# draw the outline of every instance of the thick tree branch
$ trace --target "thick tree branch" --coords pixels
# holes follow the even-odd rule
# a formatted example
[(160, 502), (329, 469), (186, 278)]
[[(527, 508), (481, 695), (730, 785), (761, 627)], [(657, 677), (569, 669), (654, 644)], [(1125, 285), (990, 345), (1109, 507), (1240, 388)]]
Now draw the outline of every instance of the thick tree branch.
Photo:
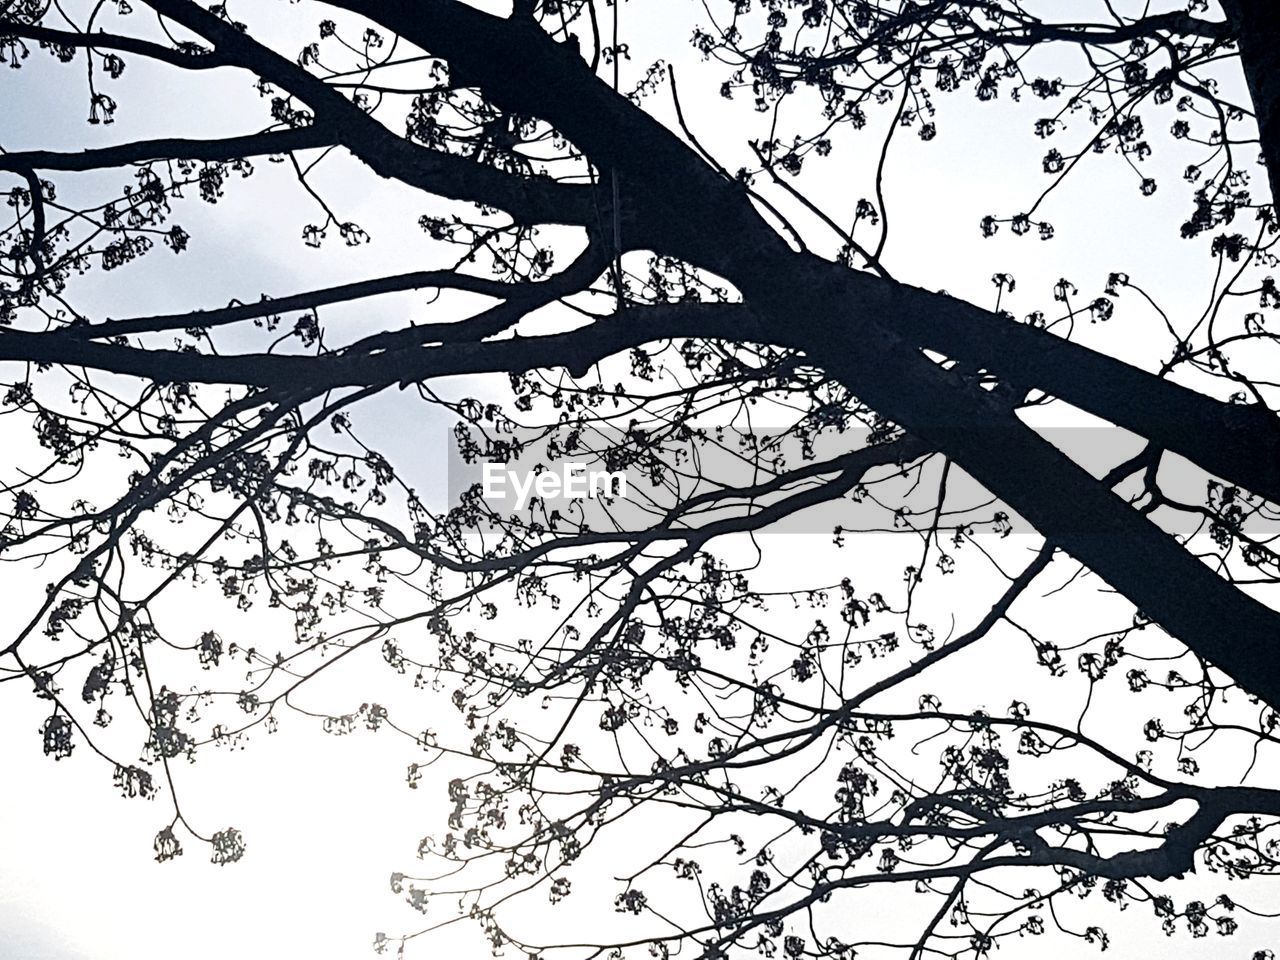
[[(732, 264), (742, 270), (750, 263), (771, 274), (790, 249), (754, 208), (744, 187), (707, 165), (696, 151), (598, 77), (569, 45), (557, 44), (531, 20), (499, 18), (453, 0), (328, 0), (329, 5), (360, 14), (449, 62), (454, 84), (479, 88), (489, 100), (513, 114), (542, 117), (586, 153), (600, 171), (617, 171), (623, 209), (633, 220), (622, 225), (626, 248), (661, 248), (663, 252), (721, 272)], [(183, 6), (183, 0), (148, 0), (166, 9)]]
[(752, 313), (740, 305), (688, 303), (631, 308), (624, 321), (614, 318), (565, 333), (389, 351), (376, 350), (309, 356), (260, 354), (244, 355), (212, 355), (189, 351), (149, 349), (68, 338), (63, 332), (33, 333), (9, 329), (0, 331), (0, 360), (78, 366), (160, 382), (218, 383), (265, 387), (304, 386), (318, 390), (347, 386), (370, 386), (458, 375), (563, 368), (582, 376), (595, 363), (618, 352), (657, 340), (689, 336), (717, 339), (752, 339), (751, 334), (763, 332)]
[(795, 300), (763, 307), (755, 298), (751, 302), (767, 320), (783, 316), (794, 346), (803, 338), (811, 351), (818, 336), (825, 345), (824, 366), (872, 406), (951, 457), (989, 491), (1001, 498), (1048, 538), (1092, 570), (1190, 648), (1219, 667), (1244, 688), (1273, 704), (1280, 703), (1280, 659), (1275, 656), (1280, 616), (1221, 577), (1022, 422), (991, 395), (885, 338), (864, 337), (842, 328), (838, 297), (818, 286), (807, 298), (792, 289)]
[[(864, 274), (848, 276), (852, 320), (868, 323), (885, 317), (925, 346), (999, 372), (1016, 381), (1031, 384), (1181, 454), (1212, 473), (1280, 503), (1280, 419), (1257, 407), (1222, 403), (1102, 354), (1024, 325), (1017, 324), (960, 300)], [(75, 153), (36, 151), (0, 155), (0, 169), (19, 173), (30, 169), (84, 171), (160, 159), (178, 158), (217, 161), (324, 146), (335, 140), (323, 125), (209, 141), (174, 139), (142, 141)], [(76, 328), (70, 336), (100, 337), (151, 330), (201, 328), (385, 292), (440, 285), (503, 297), (502, 284), (428, 271), (351, 284), (277, 300), (198, 313), (132, 319)], [(831, 265), (816, 260), (809, 268), (826, 273)]]
[[(627, 206), (650, 212), (626, 232), (661, 236), (653, 245), (714, 267), (729, 276), (778, 276), (785, 270), (775, 258), (792, 259), (775, 233), (752, 211), (745, 194), (710, 168), (665, 128), (615, 94), (578, 60), (531, 25), (503, 20), (447, 0), (435, 0), (409, 8), (402, 0), (372, 5), (364, 0), (336, 0), (331, 4), (362, 13), (456, 63), (460, 74), (512, 109), (547, 117), (601, 162), (625, 169), (625, 191), (644, 191)], [(1017, 382), (1033, 385), (1181, 454), (1216, 475), (1280, 503), (1280, 421), (1263, 410), (1221, 403), (1110, 358), (948, 297), (868, 276), (846, 276), (848, 312), (840, 322), (857, 324), (859, 335), (878, 327), (911, 337), (911, 341), (993, 369)], [(179, 0), (157, 0), (158, 7), (219, 43), (253, 44), (223, 23)], [(324, 85), (286, 61), (268, 64), (276, 75), (302, 73), (306, 84)], [(254, 69), (276, 55), (258, 50), (237, 53)], [(422, 153), (373, 124), (385, 138)], [(324, 95), (352, 105), (329, 89)], [(663, 213), (661, 226), (649, 224)], [(825, 264), (828, 275), (840, 268)]]
[[(1016, 383), (1036, 387), (1183, 456), (1213, 474), (1280, 504), (1280, 420), (1270, 411), (1254, 405), (1224, 403), (1096, 351), (952, 298), (863, 273), (845, 278), (850, 313), (865, 325), (885, 317), (913, 342), (996, 373)], [(825, 265), (813, 268), (815, 273), (829, 271)]]
[[(967, 472), (1190, 647), (1267, 701), (1280, 704), (1280, 660), (1274, 656), (1280, 616), (1222, 579), (984, 393), (924, 360), (895, 324), (938, 313), (939, 301), (884, 280), (880, 289), (838, 267), (780, 249), (781, 240), (745, 207), (745, 198), (668, 131), (602, 84), (578, 59), (523, 22), (501, 20), (449, 0), (389, 0), (375, 5), (364, 0), (334, 0), (334, 5), (361, 12), (450, 61), (458, 75), (480, 85), (500, 106), (546, 118), (594, 156), (619, 169), (627, 186), (653, 205), (673, 243), (727, 275), (767, 324), (767, 339), (804, 349), (876, 409), (956, 460)], [(1222, 422), (1195, 425), (1207, 435), (1192, 437), (1184, 427), (1161, 423), (1160, 403), (1147, 392), (1106, 413), (1079, 384), (1057, 376), (1063, 397), (1129, 428), (1138, 409), (1142, 426), (1171, 440), (1170, 448), (1204, 462)], [(1239, 445), (1275, 454), (1274, 433)], [(1249, 458), (1235, 454), (1234, 467), (1247, 469)], [(1280, 484), (1256, 481), (1246, 485), (1280, 489)], [(1041, 361), (1036, 380), (1053, 372)], [(1018, 379), (1008, 362), (993, 364)]]
[(256, 156), (281, 154), (296, 150), (328, 146), (336, 142), (333, 133), (320, 126), (292, 128), (213, 140), (174, 138), (135, 141), (113, 146), (85, 150), (80, 152), (26, 151), (0, 154), (0, 170), (18, 173), (27, 170), (82, 172), (106, 169), (161, 160), (197, 160), (213, 162), (228, 161)]
[[(923, 358), (909, 328), (925, 316), (951, 322), (950, 347), (958, 351), (960, 330), (974, 338), (965, 310), (940, 298), (884, 281), (880, 287), (835, 265), (793, 255), (754, 210), (740, 187), (724, 179), (674, 135), (601, 82), (578, 57), (523, 19), (502, 20), (450, 0), (341, 1), (333, 4), (365, 14), (449, 62), (456, 81), (477, 85), (501, 108), (546, 118), (603, 166), (614, 169), (660, 248), (716, 269), (738, 286), (765, 327), (725, 327), (723, 319), (743, 311), (717, 310), (693, 323), (690, 312), (648, 313), (645, 323), (603, 324), (555, 337), (334, 357), (214, 357), (142, 352), (82, 342), (66, 352), (39, 335), (11, 334), (0, 340), (0, 355), (88, 365), (162, 379), (278, 384), (312, 376), (333, 385), (413, 380), (445, 374), (560, 366), (579, 371), (608, 353), (667, 336), (707, 336), (780, 343), (806, 351), (873, 407), (953, 458), (975, 478), (1179, 638), (1253, 692), (1280, 704), (1280, 660), (1272, 656), (1280, 617), (1220, 578), (989, 397)], [(322, 82), (186, 0), (147, 0), (156, 10), (198, 33), (235, 61), (307, 100), (324, 124), (377, 171), (414, 183), (416, 163), (431, 169), (417, 182), (436, 193), (449, 176), (434, 167), (452, 162), (467, 167), (465, 182), (449, 186), (460, 197), (536, 213), (538, 219), (567, 222), (563, 190), (590, 190), (553, 185), (556, 197), (533, 202), (522, 192), (539, 184), (418, 148), (394, 136)], [(1088, 375), (1055, 375), (1046, 341), (1006, 333), (1022, 347), (1020, 370), (1002, 353), (990, 365), (1014, 380), (1026, 379), (1199, 462), (1215, 473), (1272, 496), (1275, 476), (1250, 474), (1247, 451), (1275, 453), (1274, 436), (1250, 435), (1221, 467), (1212, 448), (1226, 415), (1191, 429), (1164, 422), (1159, 397), (1145, 389), (1137, 399), (1102, 389), (1105, 404), (1090, 396), (1123, 366), (1098, 359)], [(1184, 411), (1201, 415), (1221, 408), (1178, 393)], [(988, 342), (982, 356), (1000, 353)]]
[(1228, 39), (1233, 33), (1228, 21), (1212, 21), (1190, 15), (1185, 11), (1171, 11), (1142, 17), (1118, 26), (1102, 25), (1095, 23), (1057, 23), (1034, 19), (1024, 22), (1017, 27), (986, 31), (977, 31), (976, 35), (995, 43), (1019, 46), (1029, 46), (1051, 41), (1107, 45), (1126, 43), (1140, 39), (1153, 39), (1168, 35), (1199, 37), (1212, 40)]
[[(1184, 456), (1216, 475), (1280, 503), (1280, 420), (1262, 410), (1223, 403), (1178, 386), (1109, 357), (1021, 325), (953, 298), (863, 274), (854, 275), (816, 258), (802, 258), (802, 273), (775, 233), (751, 211), (745, 193), (719, 176), (669, 131), (618, 96), (569, 53), (532, 27), (492, 17), (450, 0), (434, 0), (410, 5), (403, 1), (331, 0), (331, 4), (364, 14), (455, 63), (458, 71), (507, 108), (547, 118), (595, 158), (623, 170), (625, 190), (642, 192), (644, 206), (662, 219), (663, 246), (717, 269), (742, 287), (816, 283), (827, 285), (845, 308), (829, 319), (864, 344), (884, 334), (982, 365), (1018, 383), (1033, 385)], [(832, 332), (820, 322), (806, 346), (818, 357)]]
[(1280, 202), (1280, 6), (1272, 0), (1222, 0), (1222, 6), (1232, 26), (1240, 52), (1241, 61), (1257, 119), (1262, 150), (1273, 203)]
[[(418, 380), (437, 375), (558, 366), (580, 371), (607, 354), (667, 336), (707, 336), (780, 343), (807, 351), (870, 405), (953, 458), (976, 479), (1200, 654), (1273, 704), (1280, 703), (1280, 664), (1271, 654), (1280, 617), (1220, 578), (984, 393), (926, 360), (899, 327), (930, 314), (962, 322), (947, 302), (893, 283), (874, 288), (868, 279), (814, 258), (795, 257), (754, 210), (740, 187), (726, 180), (669, 131), (602, 83), (572, 51), (554, 43), (531, 22), (496, 18), (450, 0), (341, 1), (334, 4), (365, 14), (449, 61), (455, 80), (476, 85), (505, 110), (545, 117), (601, 164), (615, 169), (662, 248), (713, 266), (737, 285), (766, 327), (726, 326), (722, 319), (744, 311), (717, 310), (693, 323), (690, 312), (647, 313), (644, 323), (600, 324), (561, 336), (332, 357), (220, 357), (138, 351), (82, 342), (69, 349), (39, 335), (10, 333), (0, 343), (0, 356), (82, 364), (160, 379), (264, 384), (307, 380), (336, 385)], [(510, 194), (538, 184), (415, 147), (392, 134), (320, 81), (187, 0), (147, 0), (156, 10), (198, 33), (237, 62), (308, 100), (318, 118), (377, 170), (414, 182), (409, 163), (465, 165), (467, 199), (520, 206), (523, 198)], [(1203, 460), (1214, 440), (1161, 426), (1149, 392), (1118, 411), (1089, 400), (1089, 391), (1059, 376), (1057, 393), (1118, 423), (1162, 436), (1170, 448)], [(548, 206), (534, 202), (539, 218), (564, 222), (562, 192)], [(440, 193), (441, 171), (432, 170), (421, 185)], [(1042, 361), (1033, 382), (1053, 376), (1052, 366)], [(998, 367), (1016, 381), (1020, 376), (1003, 357)]]
[(332, 87), (189, 0), (146, 0), (149, 6), (212, 43), (219, 54), (301, 99), (315, 112), (316, 123), (331, 130), (338, 141), (379, 176), (391, 178), (439, 196), (502, 209), (519, 222), (592, 226), (611, 205), (589, 185), (561, 184), (548, 177), (519, 177), (462, 157), (419, 146), (397, 136)]

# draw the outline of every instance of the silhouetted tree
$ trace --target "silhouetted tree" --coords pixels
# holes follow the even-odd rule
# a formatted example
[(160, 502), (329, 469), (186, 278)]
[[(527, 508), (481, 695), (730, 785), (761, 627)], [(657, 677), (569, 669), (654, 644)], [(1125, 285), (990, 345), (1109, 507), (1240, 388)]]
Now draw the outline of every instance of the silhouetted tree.
[[(429, 784), (429, 763), (451, 757), (450, 821), (423, 843), (424, 876), (391, 882), (436, 927), (470, 916), (494, 943), (537, 955), (596, 956), (984, 956), (1002, 941), (1054, 933), (1106, 946), (1117, 911), (1136, 903), (1170, 934), (1228, 935), (1264, 904), (1280, 859), (1280, 786), (1271, 774), (1280, 704), (1277, 525), (1280, 491), (1278, 385), (1266, 377), (1277, 226), (1266, 175), (1280, 179), (1280, 15), (1268, 0), (1170, 5), (1002, 0), (715, 0), (661, 62), (633, 61), (627, 19), (657, 35), (675, 0), (616, 7), (594, 0), (523, 0), (497, 16), (452, 0), (338, 0), (274, 9), (165, 0), (63, 5), (0, 1), (0, 61), (50, 77), (59, 98), (87, 98), (90, 125), (139, 122), (151, 134), (79, 150), (11, 150), (0, 155), (11, 211), (0, 261), (0, 336), (8, 458), (1, 543), (13, 586), (0, 682), (49, 701), (43, 750), (58, 759), (83, 746), (104, 758), (127, 796), (167, 795), (173, 814), (154, 842), (162, 862), (198, 838), (220, 863), (240, 859), (245, 840), (182, 816), (176, 765), (300, 712), (336, 733), (386, 727), (422, 745), (409, 785)], [(1054, 238), (1044, 200), (1082, 177), (1132, 177), (1134, 192), (1183, 191), (1181, 233), (1220, 265), (1204, 314), (1185, 324), (1162, 310), (1159, 282), (1117, 272), (1094, 297), (1062, 279), (1043, 308), (1020, 320), (1001, 306), (1016, 280), (997, 273), (993, 309), (926, 288), (930, 265), (886, 254), (891, 213), (883, 185), (895, 138), (939, 139), (948, 126), (984, 122), (1044, 141), (1044, 194), (1021, 209), (993, 209), (972, 234)], [(424, 256), (453, 264), (164, 315), (133, 316), (129, 290), (97, 284), (98, 273), (126, 268), (146, 285), (205, 256), (178, 219), (270, 175), (272, 203), (282, 170), (320, 214), (299, 239), (310, 247), (361, 246), (389, 227), (345, 215), (381, 177), (418, 203)], [(451, 432), (462, 462), (587, 460), (643, 478), (643, 495), (573, 507), (500, 509), (472, 485), (435, 504), (404, 425), (426, 417)], [(174, 139), (221, 103), (211, 95), (180, 117), (112, 87), (143, 71), (155, 78), (203, 71), (257, 86), (259, 109), (236, 106), (240, 133)], [(431, 729), (377, 702), (328, 713), (304, 695), (368, 648), (432, 707)], [(1028, 414), (1049, 404), (1080, 409), (1135, 440), (1099, 477), (1071, 458)], [(1109, 320), (1123, 295), (1152, 305), (1168, 333), (1125, 361), (1077, 342), (1077, 329)], [(220, 596), (252, 619), (253, 643), (217, 627), (202, 598)], [(815, 516), (804, 542), (756, 538)], [(832, 164), (871, 156), (867, 187)], [(292, 227), (268, 241), (287, 258), (299, 240)], [(484, 381), (499, 399), (450, 399)], [(706, 82), (728, 101), (711, 123)], [(319, 173), (344, 162), (341, 190)], [(1098, 230), (1118, 229), (1099, 200)]]

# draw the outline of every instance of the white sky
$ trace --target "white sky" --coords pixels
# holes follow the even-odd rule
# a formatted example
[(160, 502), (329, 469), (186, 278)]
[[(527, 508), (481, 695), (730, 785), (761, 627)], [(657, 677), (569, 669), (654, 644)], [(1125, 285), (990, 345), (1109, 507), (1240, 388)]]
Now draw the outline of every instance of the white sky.
[[(396, 868), (411, 871), (417, 842), (445, 819), (444, 770), (431, 773), (416, 792), (404, 787), (405, 765), (420, 757), (405, 743), (365, 732), (334, 739), (296, 717), (233, 755), (209, 749), (183, 779), (187, 815), (243, 829), (250, 847), (243, 863), (214, 867), (201, 847), (162, 867), (151, 862), (150, 838), (167, 817), (164, 804), (118, 799), (102, 766), (81, 755), (56, 764), (40, 754), (41, 706), (17, 689), (0, 689), (0, 772), (0, 957), (24, 960), (132, 960), (301, 957), (336, 960), (365, 955), (375, 932), (411, 929), (416, 917), (387, 891), (387, 877)], [(1067, 276), (1086, 300), (1101, 293), (1108, 271), (1122, 270), (1161, 293), (1171, 314), (1189, 318), (1203, 309), (1214, 267), (1203, 246), (1175, 239), (1189, 199), (1175, 184), (1145, 199), (1117, 160), (1106, 157), (1044, 210), (1059, 234), (1051, 244), (1003, 233), (983, 243), (976, 227), (985, 213), (1012, 214), (1038, 191), (1044, 143), (1030, 134), (1039, 106), (941, 98), (938, 140), (923, 145), (909, 132), (897, 140), (885, 183), (894, 224), (887, 260), (901, 279), (991, 305), (993, 272), (1014, 272), (1020, 287), (1006, 305), (1019, 315), (1049, 304), (1053, 281)], [(213, 208), (189, 200), (174, 219), (193, 235), (192, 250), (177, 260), (158, 250), (147, 265), (85, 280), (79, 304), (118, 317), (203, 306), (446, 263), (424, 243), (415, 221), (431, 202), (366, 175), (344, 158), (325, 165), (322, 191), (374, 237), (358, 250), (306, 250), (296, 238), (316, 213), (288, 184), (288, 170), (264, 168), (248, 183), (228, 182), (226, 199)], [(117, 87), (118, 123), (88, 128), (72, 69), (51, 70), (48, 57), (36, 51), (27, 69), (0, 74), (3, 149), (74, 148), (152, 136), (246, 133), (263, 116), (256, 94), (242, 77), (190, 77), (134, 59)], [(684, 0), (633, 0), (623, 8), (623, 36), (634, 58), (623, 66), (623, 87), (630, 87), (658, 56), (676, 64), (687, 119), (727, 167), (747, 162), (737, 125), (756, 122), (745, 105), (728, 109), (687, 42), (702, 8)], [(868, 195), (876, 135), (865, 132), (867, 150), (847, 149), (807, 175), (843, 220), (858, 197)], [(375, 438), (419, 469), (427, 485), (448, 438), (436, 423), (403, 424), (388, 406), (382, 425), (371, 410), (362, 421)], [(1148, 342), (1162, 330), (1152, 312), (1122, 297), (1111, 325), (1082, 332), (1081, 341), (1151, 364)], [(257, 26), (306, 21), (308, 34), (321, 15), (313, 5), (241, 0), (231, 8)], [(422, 298), (408, 294), (326, 314), (354, 326), (400, 321)], [(1145, 917), (1115, 954), (1129, 959), (1174, 955), (1144, 940), (1155, 926)], [(477, 958), (486, 952), (469, 929), (435, 948)], [(352, 710), (371, 695), (353, 682), (347, 695), (330, 690), (334, 710)], [(418, 702), (422, 725), (442, 724), (447, 705)], [(1219, 957), (1220, 946), (1181, 941), (1177, 955)], [(8, 591), (6, 623), (18, 620), (30, 594)], [(1231, 943), (1232, 956), (1246, 957), (1267, 944), (1256, 936)], [(774, 559), (804, 558), (811, 547), (803, 541), (787, 541)], [(645, 103), (664, 119), (672, 116), (666, 87)], [(211, 609), (191, 609), (192, 618), (227, 616)], [(246, 635), (266, 624), (246, 617)], [(1177, 171), (1181, 161), (1156, 159)]]

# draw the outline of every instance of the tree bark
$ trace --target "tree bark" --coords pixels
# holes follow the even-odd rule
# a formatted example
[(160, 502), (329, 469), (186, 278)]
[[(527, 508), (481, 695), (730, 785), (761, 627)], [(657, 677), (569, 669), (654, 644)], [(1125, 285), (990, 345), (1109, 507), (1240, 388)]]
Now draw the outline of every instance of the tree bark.
[(1275, 0), (1222, 0), (1223, 9), (1235, 30), (1244, 74), (1257, 118), (1262, 155), (1266, 168), (1273, 203), (1280, 199), (1280, 3)]

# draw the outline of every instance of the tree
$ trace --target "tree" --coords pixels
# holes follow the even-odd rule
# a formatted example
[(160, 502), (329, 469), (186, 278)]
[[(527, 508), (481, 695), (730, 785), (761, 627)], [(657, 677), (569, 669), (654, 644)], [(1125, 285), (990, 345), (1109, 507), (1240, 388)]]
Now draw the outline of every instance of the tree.
[[(673, 17), (682, 5), (526, 0), (493, 14), (450, 0), (335, 0), (273, 12), (168, 0), (63, 7), (21, 0), (3, 5), (0, 54), (89, 102), (89, 124), (153, 131), (76, 150), (11, 150), (0, 157), (12, 185), (0, 301), (10, 450), (3, 546), (13, 584), (49, 582), (4, 641), (4, 683), (48, 701), (43, 750), (61, 760), (82, 745), (103, 758), (127, 796), (165, 794), (173, 813), (154, 841), (161, 862), (197, 839), (223, 864), (243, 855), (241, 833), (191, 822), (181, 813), (179, 761), (276, 725), (290, 711), (319, 718), (327, 730), (392, 729), (422, 745), (409, 785), (425, 783), (436, 758), (455, 764), (449, 823), (421, 848), (425, 876), (392, 881), (415, 907), (456, 901), (493, 942), (548, 956), (640, 955), (984, 956), (1006, 939), (1073, 935), (1105, 948), (1124, 907), (1152, 913), (1168, 935), (1233, 934), (1277, 872), (1280, 789), (1268, 776), (1280, 706), (1273, 513), (1280, 502), (1280, 424), (1266, 370), (1277, 224), (1267, 188), (1280, 174), (1275, 8), (1261, 0), (1230, 0), (1222, 12), (1103, 3), (1048, 18), (1016, 0), (820, 0), (709, 5), (690, 47), (662, 36), (664, 61), (633, 60), (626, 19)], [(1044, 193), (1020, 212), (993, 208), (971, 234), (1046, 240), (1028, 259), (1053, 263), (1061, 239), (1042, 211), (1086, 177), (1132, 178), (1135, 195), (1178, 193), (1179, 237), (1218, 265), (1206, 310), (1185, 323), (1149, 279), (1114, 271), (1096, 298), (1061, 279), (1045, 307), (1020, 320), (1004, 306), (1017, 281), (996, 273), (994, 308), (929, 288), (929, 264), (888, 248), (886, 180), (903, 137), (944, 144), (947, 125), (1007, 122), (1009, 139), (1044, 139)], [(286, 174), (320, 214), (300, 240), (333, 256), (401, 228), (347, 217), (380, 178), (422, 208), (420, 258), (446, 265), (124, 320), (140, 286), (199, 257), (194, 197), (223, 209), (240, 190), (283, 204)], [(451, 426), (461, 460), (545, 465), (575, 457), (642, 478), (644, 496), (556, 506), (539, 496), (513, 510), (462, 484), (433, 504), (422, 467), (394, 426), (423, 411)], [(381, 704), (318, 711), (303, 696), (371, 649), (427, 701), (457, 709), (428, 730)], [(134, 75), (231, 77), (258, 100), (230, 103), (236, 131), (219, 137), (210, 98), (173, 117), (163, 96), (107, 93)], [(1073, 458), (1036, 416), (1069, 407), (1134, 441), (1102, 467)], [(1128, 309), (1161, 317), (1163, 336), (1134, 345), (1086, 334)], [(209, 595), (224, 597), (262, 639), (251, 643), (191, 613)], [(620, 880), (610, 863), (641, 828), (660, 838)], [(756, 538), (812, 517), (804, 548)], [(1163, 243), (1169, 225), (1153, 213), (1144, 242)], [(99, 276), (118, 269), (143, 279), (124, 290)], [(290, 257), (297, 237), (280, 234), (270, 248)]]

